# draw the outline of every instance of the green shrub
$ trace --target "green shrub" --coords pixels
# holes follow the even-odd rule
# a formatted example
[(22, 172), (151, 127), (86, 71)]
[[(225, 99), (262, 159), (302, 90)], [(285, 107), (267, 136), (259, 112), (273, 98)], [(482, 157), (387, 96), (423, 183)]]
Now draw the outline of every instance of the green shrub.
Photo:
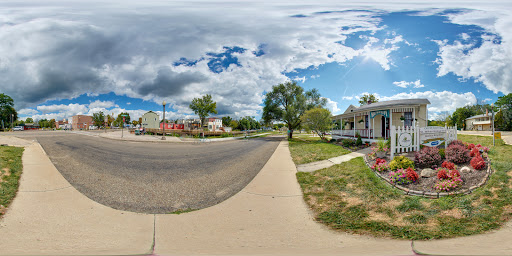
[(232, 137), (232, 135), (228, 133), (222, 133), (221, 136), (222, 138), (231, 137)]
[(405, 169), (410, 168), (408, 167), (414, 168), (414, 162), (406, 157), (404, 156), (397, 156), (390, 162), (389, 167), (392, 171), (396, 171), (399, 169)]
[(439, 154), (443, 160), (445, 157), (445, 150), (446, 149), (443, 148), (439, 149)]
[(356, 138), (355, 144), (356, 146), (360, 146), (364, 143), (362, 143), (361, 135), (358, 133), (356, 133), (357, 140)]
[(355, 145), (355, 141), (351, 139), (345, 139), (342, 141), (342, 145), (345, 147), (350, 147), (354, 145)]

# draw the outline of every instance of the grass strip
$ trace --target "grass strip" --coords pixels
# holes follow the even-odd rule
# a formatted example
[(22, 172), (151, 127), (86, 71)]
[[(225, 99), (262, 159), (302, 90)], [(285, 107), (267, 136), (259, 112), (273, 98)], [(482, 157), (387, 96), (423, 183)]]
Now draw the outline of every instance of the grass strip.
[[(19, 185), (19, 181), (22, 171), (22, 155), (25, 148), (18, 147), (4, 146), (0, 146), (0, 204), (6, 208), (10, 205), (14, 198), (18, 189)], [(4, 211), (0, 211), (0, 215), (2, 215)]]
[(350, 153), (350, 151), (343, 148), (343, 147), (321, 141), (319, 137), (312, 137), (300, 136), (299, 138), (295, 137), (291, 140), (289, 140), (289, 146), (292, 157), (295, 164), (302, 164), (325, 160), (330, 158), (339, 156), (344, 155)]
[(496, 140), (496, 147), (492, 147), (492, 137), (481, 136), (458, 135), (459, 139), (468, 143), (481, 144), (490, 148), (489, 155), (491, 159), (491, 166), (495, 172), (490, 178), (487, 184), (475, 190), (472, 194), (444, 197), (437, 199), (430, 199), (405, 195), (400, 191), (390, 186), (374, 174), (365, 164), (361, 157), (353, 159), (347, 162), (310, 173), (297, 172), (297, 178), (303, 191), (304, 199), (313, 211), (317, 220), (334, 229), (345, 232), (401, 239), (425, 240), (457, 237), (483, 233), (500, 227), (512, 218), (512, 162), (510, 158), (512, 154), (512, 146), (504, 144), (502, 140)]

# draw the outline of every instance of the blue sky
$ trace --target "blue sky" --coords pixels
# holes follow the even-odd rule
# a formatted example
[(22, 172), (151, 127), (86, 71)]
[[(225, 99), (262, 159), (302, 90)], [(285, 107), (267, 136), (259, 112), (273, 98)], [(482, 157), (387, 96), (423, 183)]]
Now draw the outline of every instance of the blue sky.
[(34, 1), (9, 1), (0, 4), (0, 91), (13, 97), (21, 119), (66, 118), (76, 114), (90, 114), (100, 111), (117, 114), (126, 111), (136, 118), (150, 110), (161, 112), (163, 99), (168, 102), (166, 117), (175, 118), (195, 117), (188, 105), (193, 98), (209, 93), (218, 104), (219, 116), (229, 115), (233, 117), (253, 116), (260, 118), (264, 95), (274, 85), (293, 79), (306, 89), (317, 88), (328, 101), (327, 107), (335, 114), (341, 113), (351, 104), (355, 105), (362, 93), (376, 93), (381, 100), (408, 98), (428, 98), (432, 103), (429, 107), (429, 119), (439, 118), (466, 104), (492, 103), (500, 96), (512, 92), (512, 4), (507, 1), (415, 1), (398, 1), (391, 3), (375, 0), (361, 4), (356, 1), (340, 3), (330, 1), (300, 2), (274, 2), (240, 3), (235, 1), (193, 2), (130, 1), (110, 2), (54, 1), (44, 4)]

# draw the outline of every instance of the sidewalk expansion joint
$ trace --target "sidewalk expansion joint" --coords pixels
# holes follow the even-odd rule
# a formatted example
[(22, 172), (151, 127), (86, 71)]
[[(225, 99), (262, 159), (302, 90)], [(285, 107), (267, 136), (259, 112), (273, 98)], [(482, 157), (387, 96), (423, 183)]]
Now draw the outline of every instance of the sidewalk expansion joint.
[(260, 196), (273, 197), (302, 197), (302, 193), (301, 195), (277, 195), (263, 194), (250, 192), (244, 191), (243, 192), (248, 194)]
[(155, 255), (156, 238), (156, 214), (153, 214), (154, 218), (153, 229), (153, 233), (152, 244), (150, 250), (150, 255)]
[(61, 190), (69, 188), (70, 188), (74, 187), (71, 185), (69, 186), (68, 186), (60, 188), (53, 189), (47, 190), (36, 190), (30, 191), (32, 190), (25, 191), (21, 190), (18, 192), (49, 192)]

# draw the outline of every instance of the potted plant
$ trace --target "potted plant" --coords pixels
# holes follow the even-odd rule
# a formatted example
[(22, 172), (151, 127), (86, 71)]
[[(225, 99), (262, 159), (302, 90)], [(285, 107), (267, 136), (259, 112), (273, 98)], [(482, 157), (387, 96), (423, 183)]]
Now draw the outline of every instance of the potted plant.
[(389, 150), (389, 149), (385, 140), (381, 138), (379, 138), (377, 142), (376, 155), (378, 158), (382, 158), (385, 157), (385, 156)]

